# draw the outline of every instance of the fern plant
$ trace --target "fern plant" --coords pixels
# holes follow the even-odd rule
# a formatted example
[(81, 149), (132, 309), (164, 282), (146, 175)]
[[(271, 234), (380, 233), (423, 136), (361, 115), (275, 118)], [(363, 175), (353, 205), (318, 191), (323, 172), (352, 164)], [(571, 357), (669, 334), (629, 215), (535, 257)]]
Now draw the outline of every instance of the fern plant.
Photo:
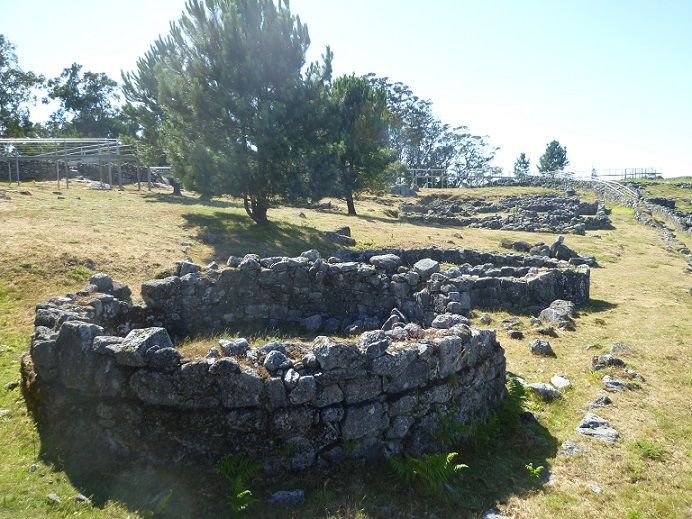
[(252, 495), (252, 492), (246, 488), (247, 481), (253, 477), (261, 467), (261, 464), (252, 460), (245, 455), (241, 454), (227, 455), (218, 462), (217, 469), (217, 473), (227, 481), (230, 487), (229, 507), (233, 515), (239, 515), (244, 512), (257, 501)]
[(530, 476), (536, 479), (540, 479), (542, 473), (544, 469), (544, 466), (533, 467), (533, 463), (530, 463), (526, 465), (525, 466)]
[(423, 455), (419, 457), (407, 456), (400, 458), (390, 458), (389, 463), (394, 476), (398, 480), (405, 486), (419, 485), (425, 494), (439, 495), (455, 476), (459, 472), (468, 465), (454, 463), (454, 459), (459, 455), (456, 451), (449, 453), (436, 453)]

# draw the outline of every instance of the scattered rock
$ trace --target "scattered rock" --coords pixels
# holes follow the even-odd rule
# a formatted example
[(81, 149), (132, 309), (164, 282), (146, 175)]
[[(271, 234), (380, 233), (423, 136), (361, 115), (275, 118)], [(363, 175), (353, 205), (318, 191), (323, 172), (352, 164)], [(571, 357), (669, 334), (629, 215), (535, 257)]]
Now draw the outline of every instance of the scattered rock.
[(502, 320), (500, 324), (506, 330), (510, 330), (520, 328), (523, 324), (521, 319), (515, 316), (508, 318)]
[(0, 409), (0, 418), (4, 417), (9, 415), (11, 411), (9, 410), (11, 409)]
[(629, 382), (606, 375), (602, 378), (602, 382), (606, 390), (614, 392), (620, 392), (626, 389), (633, 390), (638, 388), (636, 385)]
[(587, 488), (592, 492), (597, 495), (601, 495), (602, 494), (602, 490), (600, 486), (594, 483), (589, 483), (588, 485), (587, 483)]
[(13, 390), (17, 388), (19, 386), (19, 382), (17, 381), (10, 381), (12, 382), (8, 382), (5, 386), (5, 389), (9, 391), (9, 390)]
[(324, 236), (326, 240), (339, 245), (348, 246), (352, 246), (356, 245), (356, 240), (346, 235), (338, 234), (337, 232), (327, 231)]
[(578, 443), (571, 440), (567, 440), (562, 443), (559, 454), (566, 457), (574, 457), (582, 455), (588, 452), (588, 448)]
[(613, 354), (628, 354), (633, 352), (633, 349), (629, 346), (625, 344), (618, 342), (616, 342), (611, 345), (610, 349), (610, 353)]
[(501, 513), (499, 509), (494, 507), (487, 510), (480, 516), (480, 519), (513, 519), (509, 516), (505, 515)]
[(570, 380), (561, 375), (555, 375), (550, 379), (550, 383), (554, 386), (559, 389), (565, 389), (571, 386)]
[(74, 497), (74, 501), (77, 503), (85, 504), (90, 505), (92, 504), (92, 501), (87, 497), (82, 494), (79, 494)]
[(315, 249), (310, 249), (310, 250), (302, 252), (300, 256), (304, 258), (307, 258), (309, 261), (314, 262), (321, 258), (319, 251)]
[(51, 493), (47, 495), (47, 499), (50, 504), (60, 504), (61, 500), (59, 496), (55, 493)]
[(608, 421), (591, 412), (587, 412), (583, 419), (579, 423), (575, 430), (580, 434), (591, 437), (610, 444), (614, 443), (619, 436), (619, 434), (615, 429), (611, 427)]
[(559, 329), (571, 330), (575, 330), (575, 324), (573, 319), (576, 315), (576, 307), (573, 302), (565, 300), (556, 300), (551, 303), (551, 305), (540, 313), (539, 318), (544, 322), (556, 325)]
[(592, 356), (591, 361), (591, 370), (596, 371), (604, 369), (607, 367), (623, 367), (627, 364), (621, 359), (611, 354), (605, 354), (603, 355)]
[(510, 338), (513, 339), (520, 340), (524, 338), (524, 334), (522, 331), (518, 330), (510, 330), (509, 333)]
[(549, 356), (556, 357), (556, 356), (550, 344), (547, 340), (541, 339), (537, 339), (529, 343), (529, 349), (532, 354), (544, 356)]
[(603, 407), (612, 404), (612, 400), (607, 394), (598, 395), (594, 400), (589, 403), (589, 409), (594, 408)]
[(555, 330), (552, 326), (547, 326), (543, 327), (536, 328), (536, 332), (542, 335), (548, 336), (550, 337), (557, 338), (558, 336), (557, 332)]
[(555, 399), (562, 398), (561, 392), (556, 389), (552, 386), (548, 384), (544, 383), (533, 383), (526, 386), (531, 390), (542, 400), (546, 402), (549, 402)]
[(636, 380), (640, 382), (645, 382), (645, 378), (642, 376), (637, 372), (633, 370), (628, 369), (624, 369), (624, 372), (625, 376), (631, 380)]
[(484, 315), (480, 317), (479, 322), (484, 325), (490, 325), (493, 321), (492, 316), (491, 318), (488, 314), (484, 314)]

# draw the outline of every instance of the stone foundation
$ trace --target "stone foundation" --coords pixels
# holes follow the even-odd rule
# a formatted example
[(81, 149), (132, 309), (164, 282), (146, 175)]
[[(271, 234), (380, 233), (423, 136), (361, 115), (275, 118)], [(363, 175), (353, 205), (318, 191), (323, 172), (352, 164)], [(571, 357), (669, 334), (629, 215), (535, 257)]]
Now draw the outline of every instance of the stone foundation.
[[(456, 226), (518, 231), (585, 234), (586, 230), (612, 228), (605, 206), (599, 201), (593, 203), (583, 202), (574, 196), (530, 195), (506, 196), (498, 201), (490, 202), (473, 198), (463, 199), (432, 196), (426, 197), (416, 204), (402, 203), (399, 209), (400, 219), (408, 221)], [(482, 216), (488, 213), (497, 213), (487, 216)]]
[[(305, 469), (315, 465), (326, 467), (347, 458), (374, 459), (404, 452), (416, 454), (441, 448), (440, 428), (447, 420), (464, 424), (486, 417), (505, 394), (505, 359), (493, 330), (471, 329), (464, 315), (471, 308), (507, 304), (517, 308), (544, 307), (556, 298), (582, 303), (588, 299), (589, 269), (546, 258), (462, 250), (423, 249), (390, 251), (342, 252), (324, 262), (314, 250), (295, 258), (230, 258), (228, 268), (180, 263), (175, 276), (142, 284), (143, 306), (130, 302), (130, 289), (98, 273), (84, 290), (38, 305), (30, 351), (22, 359), (23, 388), (43, 433), (59, 438), (62, 450), (88, 450), (90, 459), (103, 458), (107, 462), (139, 460), (151, 463), (214, 463), (226, 453), (243, 452), (263, 461), (268, 472)], [(316, 333), (362, 333), (357, 339), (316, 338), (312, 344), (272, 343), (253, 349), (243, 340), (224, 341), (205, 358), (184, 358), (175, 345), (180, 339), (256, 323), (273, 326), (297, 325)], [(461, 264), (442, 272), (436, 259)]]

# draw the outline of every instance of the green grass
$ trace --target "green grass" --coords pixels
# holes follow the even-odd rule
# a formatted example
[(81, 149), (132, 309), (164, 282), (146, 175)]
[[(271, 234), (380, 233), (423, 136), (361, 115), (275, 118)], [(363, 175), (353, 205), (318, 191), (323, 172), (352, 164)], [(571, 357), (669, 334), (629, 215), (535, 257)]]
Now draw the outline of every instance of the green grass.
[[(591, 303), (581, 310), (576, 329), (550, 341), (558, 357), (540, 360), (527, 353), (527, 342), (538, 337), (525, 320), (525, 340), (512, 340), (501, 327), (496, 334), (506, 352), (508, 369), (531, 382), (547, 382), (554, 373), (564, 373), (574, 384), (563, 400), (546, 405), (532, 400), (527, 406), (539, 416), (539, 425), (525, 425), (506, 437), (488, 441), (475, 450), (460, 446), (460, 462), (470, 466), (461, 473), (458, 494), (445, 501), (424, 499), (390, 479), (384, 466), (346, 466), (330, 476), (309, 474), (252, 482), (252, 494), (260, 500), (250, 510), (256, 517), (376, 517), (383, 507), (394, 507), (396, 516), (470, 517), (497, 503), (514, 517), (623, 517), (630, 512), (646, 517), (687, 517), (691, 515), (692, 380), (689, 375), (692, 302), (681, 256), (664, 252), (658, 233), (635, 222), (631, 208), (614, 207), (611, 215), (615, 229), (597, 232), (602, 237), (567, 236), (568, 246), (595, 255), (603, 267), (591, 270)], [(189, 196), (180, 199), (158, 192), (94, 192), (77, 185), (63, 192), (65, 200), (56, 201), (52, 184), (28, 184), (33, 196), (27, 198), (9, 191), (11, 201), (0, 201), (0, 236), (4, 245), (0, 273), (0, 408), (11, 412), (0, 420), (0, 517), (150, 517), (158, 508), (168, 515), (183, 515), (194, 502), (199, 514), (224, 516), (228, 490), (217, 475), (175, 470), (114, 477), (114, 481), (141, 481), (141, 499), (125, 494), (114, 484), (90, 505), (74, 503), (74, 496), (87, 489), (59, 464), (49, 465), (40, 458), (41, 440), (18, 389), (5, 390), (5, 384), (19, 379), (19, 357), (27, 348), (36, 303), (81, 287), (93, 271), (106, 271), (138, 292), (137, 286), (184, 257), (181, 244), (188, 242), (190, 259), (200, 263), (224, 262), (230, 254), (294, 255), (313, 246), (327, 256), (336, 248), (323, 239), (324, 232), (348, 224), (359, 248), (398, 246), (457, 246), (499, 251), (501, 239), (551, 242), (554, 235), (407, 224), (385, 214), (401, 200), (390, 197), (359, 197), (357, 217), (346, 217), (344, 204), (337, 201), (335, 212), (285, 207), (270, 210), (271, 225), (259, 227), (251, 223), (237, 200), (222, 197), (205, 203)], [(588, 359), (617, 341), (631, 345), (634, 352), (625, 359), (647, 379), (639, 391), (614, 395), (615, 405), (597, 411), (621, 431), (621, 438), (612, 448), (577, 436), (573, 430), (587, 403), (598, 393), (603, 372), (591, 376)], [(302, 505), (280, 510), (265, 501), (271, 490), (305, 488), (307, 499)], [(589, 454), (578, 459), (557, 457), (557, 446), (568, 438), (588, 444)], [(519, 187), (461, 191), (460, 195), (497, 197), (523, 192)], [(549, 469), (554, 482), (546, 487), (528, 473), (527, 465)], [(605, 489), (602, 497), (585, 489), (592, 480)], [(187, 347), (208, 350), (217, 337)], [(496, 328), (507, 312), (490, 312)], [(50, 504), (46, 496), (54, 491), (61, 499), (60, 505)], [(598, 350), (583, 350), (585, 344), (599, 344)], [(258, 332), (257, 341), (268, 338)]]

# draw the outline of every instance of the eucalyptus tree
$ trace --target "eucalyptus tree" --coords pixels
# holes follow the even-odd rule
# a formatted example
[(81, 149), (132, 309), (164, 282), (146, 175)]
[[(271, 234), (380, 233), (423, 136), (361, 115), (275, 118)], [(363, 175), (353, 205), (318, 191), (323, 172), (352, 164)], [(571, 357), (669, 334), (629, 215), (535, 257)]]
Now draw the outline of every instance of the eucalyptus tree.
[(32, 136), (36, 128), (30, 118), (29, 107), (36, 103), (36, 89), (43, 84), (44, 78), (32, 72), (23, 70), (20, 66), (15, 51), (15, 47), (4, 35), (0, 34), (0, 137), (11, 137)]
[(97, 73), (83, 70), (82, 65), (75, 63), (63, 69), (59, 76), (49, 80), (47, 84), (48, 90), (47, 98), (59, 102), (59, 108), (51, 114), (47, 128), (53, 135), (71, 135), (79, 137), (106, 137), (113, 138), (129, 132), (120, 107), (120, 88), (117, 82), (108, 77), (105, 73)]

